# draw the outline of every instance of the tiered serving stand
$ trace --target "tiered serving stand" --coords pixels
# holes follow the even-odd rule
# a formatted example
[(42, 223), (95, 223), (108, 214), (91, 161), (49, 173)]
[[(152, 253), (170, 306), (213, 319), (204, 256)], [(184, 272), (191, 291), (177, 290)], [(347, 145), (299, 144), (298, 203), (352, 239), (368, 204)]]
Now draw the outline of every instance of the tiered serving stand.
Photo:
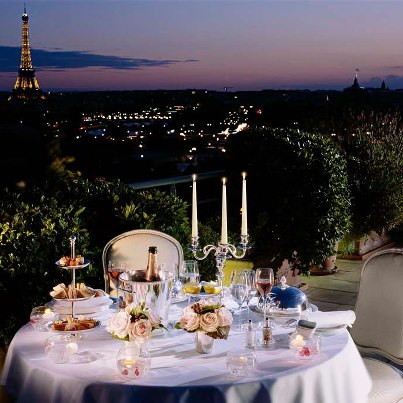
[[(76, 289), (76, 270), (80, 270), (88, 267), (90, 263), (88, 259), (84, 259), (84, 263), (80, 265), (72, 266), (67, 266), (61, 265), (60, 259), (55, 263), (60, 269), (71, 270), (71, 279), (72, 277), (71, 285), (73, 292), (73, 298), (63, 298), (63, 301), (67, 301), (71, 303), (71, 317), (74, 322), (75, 319), (74, 304), (79, 301), (87, 300), (95, 296), (95, 292), (91, 295), (84, 297), (77, 298), (76, 295), (77, 290)], [(70, 239), (70, 243), (71, 251), (70, 256), (73, 261), (76, 257), (75, 252), (75, 245), (76, 237), (72, 234), (69, 239)], [(91, 329), (85, 330), (79, 330), (71, 331), (71, 333), (77, 336), (77, 334), (89, 331), (95, 329), (96, 327)]]

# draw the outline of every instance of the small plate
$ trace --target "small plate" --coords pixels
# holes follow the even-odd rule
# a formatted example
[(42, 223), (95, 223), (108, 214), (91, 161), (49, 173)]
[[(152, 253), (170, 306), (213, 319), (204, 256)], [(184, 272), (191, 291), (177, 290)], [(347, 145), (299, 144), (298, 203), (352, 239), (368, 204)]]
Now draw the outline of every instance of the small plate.
[(48, 323), (46, 326), (49, 332), (60, 334), (68, 334), (66, 333), (74, 334), (78, 333), (81, 334), (91, 332), (97, 329), (101, 326), (101, 322), (98, 320), (97, 320), (95, 325), (93, 328), (81, 330), (56, 330), (51, 327), (53, 323), (53, 322)]
[(81, 269), (87, 267), (90, 263), (89, 259), (84, 259), (84, 264), (75, 266), (66, 266), (60, 265), (60, 258), (59, 260), (54, 263), (60, 268), (63, 269)]

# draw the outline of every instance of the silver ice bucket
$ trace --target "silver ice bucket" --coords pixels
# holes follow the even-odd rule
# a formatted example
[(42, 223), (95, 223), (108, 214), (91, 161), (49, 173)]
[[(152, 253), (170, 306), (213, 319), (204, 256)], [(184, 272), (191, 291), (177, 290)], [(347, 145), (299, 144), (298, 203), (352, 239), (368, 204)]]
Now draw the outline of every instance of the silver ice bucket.
[(121, 273), (119, 277), (119, 294), (123, 296), (123, 301), (127, 304), (133, 303), (138, 304), (143, 302), (164, 321), (168, 320), (169, 309), (171, 301), (173, 281), (174, 275), (167, 271), (162, 270), (159, 272), (161, 280), (149, 282), (145, 280), (145, 270), (133, 270)]

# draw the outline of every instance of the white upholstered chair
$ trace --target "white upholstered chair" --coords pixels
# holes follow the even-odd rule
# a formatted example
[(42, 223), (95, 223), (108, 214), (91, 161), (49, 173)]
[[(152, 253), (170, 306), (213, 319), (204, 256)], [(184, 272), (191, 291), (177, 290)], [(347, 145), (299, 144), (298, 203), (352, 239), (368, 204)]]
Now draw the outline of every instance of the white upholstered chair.
[(164, 269), (171, 272), (176, 276), (178, 268), (182, 264), (184, 259), (182, 247), (176, 239), (169, 235), (160, 231), (143, 229), (136, 229), (121, 234), (115, 237), (108, 242), (103, 249), (102, 260), (105, 284), (105, 291), (111, 295), (116, 297), (116, 291), (113, 284), (110, 280), (108, 273), (108, 267), (109, 261), (121, 262), (125, 261), (125, 270), (145, 270), (147, 264), (148, 250), (148, 246), (157, 246), (158, 258), (158, 263), (164, 265)]
[(373, 382), (373, 386), (369, 398), (370, 403), (392, 403), (403, 402), (403, 379), (401, 370), (403, 366), (403, 248), (390, 248), (371, 255), (363, 265), (355, 309), (356, 319), (351, 330), (351, 335), (362, 355), (367, 368)]

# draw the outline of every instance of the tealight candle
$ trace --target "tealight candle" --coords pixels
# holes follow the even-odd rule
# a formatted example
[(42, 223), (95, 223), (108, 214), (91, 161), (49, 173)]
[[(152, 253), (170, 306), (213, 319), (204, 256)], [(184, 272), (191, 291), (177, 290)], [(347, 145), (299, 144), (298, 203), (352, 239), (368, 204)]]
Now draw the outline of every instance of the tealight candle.
[(228, 370), (232, 375), (241, 377), (250, 375), (253, 371), (256, 364), (256, 355), (253, 351), (244, 349), (242, 350), (232, 350), (227, 353), (227, 366)]
[(46, 308), (44, 314), (43, 312), (42, 318), (46, 320), (50, 320), (54, 319), (55, 315), (55, 314), (50, 308)]
[(296, 333), (295, 338), (291, 339), (290, 343), (290, 347), (297, 348), (303, 347), (305, 345), (305, 341), (303, 336), (299, 334), (297, 334)]
[(119, 374), (123, 377), (127, 379), (135, 379), (141, 377), (149, 371), (151, 363), (151, 357), (147, 349), (143, 347), (136, 345), (134, 346), (127, 345), (122, 346), (118, 353), (116, 363)]

